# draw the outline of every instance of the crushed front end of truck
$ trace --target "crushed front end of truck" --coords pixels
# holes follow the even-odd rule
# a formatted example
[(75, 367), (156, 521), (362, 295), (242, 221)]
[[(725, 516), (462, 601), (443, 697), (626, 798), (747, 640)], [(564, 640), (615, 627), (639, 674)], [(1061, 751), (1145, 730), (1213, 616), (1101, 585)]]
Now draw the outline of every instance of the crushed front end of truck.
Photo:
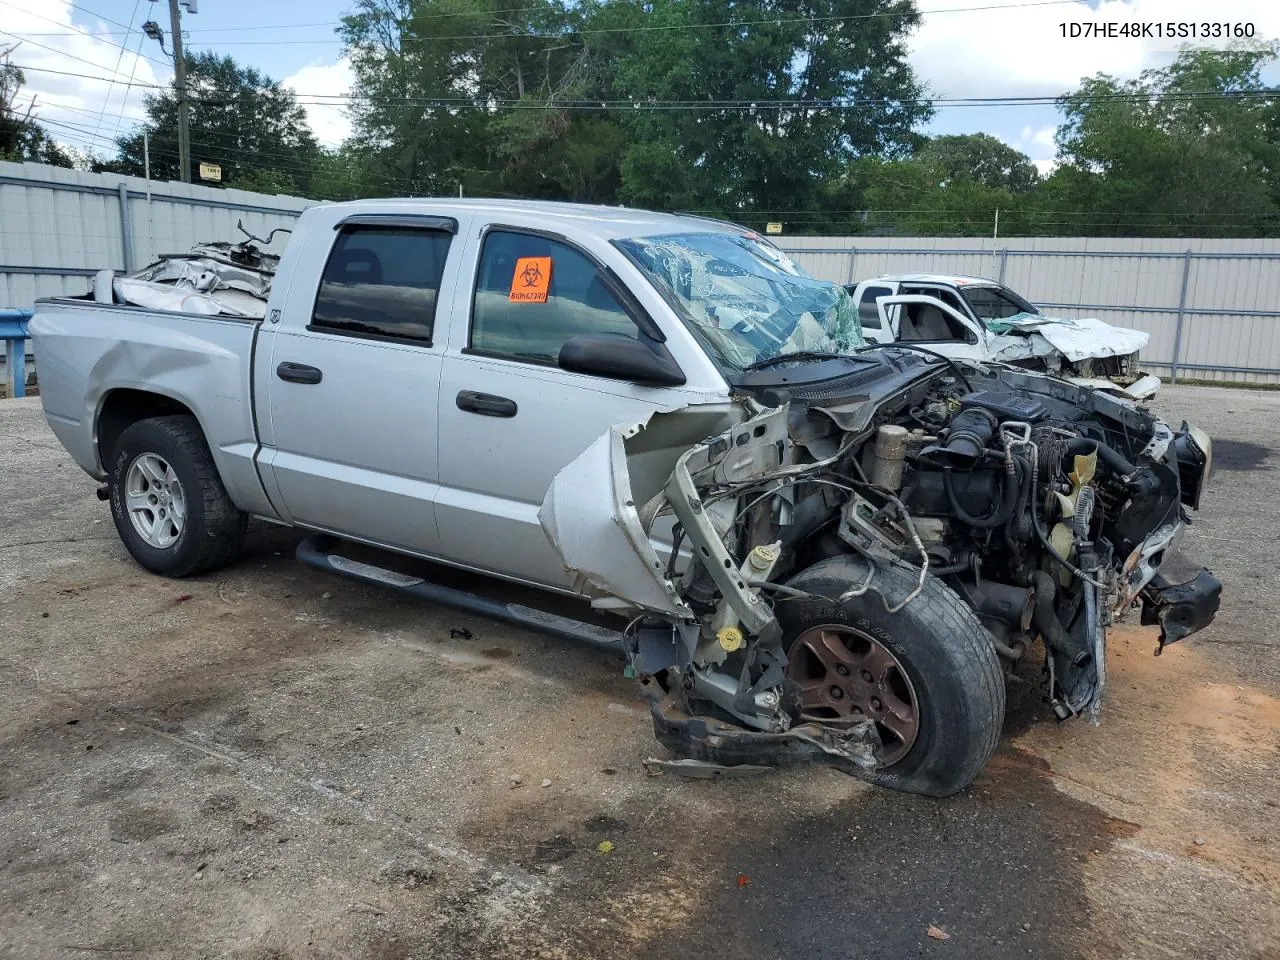
[(995, 744), (1004, 707), (1003, 675), (1042, 643), (1044, 696), (1060, 720), (1081, 714), (1096, 718), (1104, 691), (1106, 627), (1140, 604), (1144, 622), (1161, 625), (1161, 647), (1208, 625), (1216, 612), (1222, 585), (1206, 570), (1184, 584), (1167, 585), (1157, 572), (1198, 501), (1210, 470), (1211, 444), (1203, 432), (1184, 424), (1178, 432), (1129, 402), (1066, 381), (998, 365), (958, 365), (896, 349), (814, 363), (811, 378), (750, 376), (737, 383), (732, 404), (686, 408), (614, 428), (555, 478), (539, 518), (578, 587), (597, 607), (627, 614), (628, 660), (651, 700), (658, 739), (680, 754), (724, 765), (822, 760), (887, 786), (934, 795), (953, 793), (975, 778)]

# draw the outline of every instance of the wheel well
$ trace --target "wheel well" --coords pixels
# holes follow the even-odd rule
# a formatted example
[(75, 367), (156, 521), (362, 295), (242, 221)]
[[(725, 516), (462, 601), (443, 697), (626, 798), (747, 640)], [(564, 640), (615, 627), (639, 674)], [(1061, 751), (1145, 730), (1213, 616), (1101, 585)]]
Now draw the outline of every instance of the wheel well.
[(169, 397), (151, 392), (131, 389), (117, 389), (108, 394), (99, 413), (96, 432), (99, 460), (105, 467), (120, 436), (129, 426), (141, 420), (161, 416), (183, 414), (195, 417), (193, 413), (186, 405)]

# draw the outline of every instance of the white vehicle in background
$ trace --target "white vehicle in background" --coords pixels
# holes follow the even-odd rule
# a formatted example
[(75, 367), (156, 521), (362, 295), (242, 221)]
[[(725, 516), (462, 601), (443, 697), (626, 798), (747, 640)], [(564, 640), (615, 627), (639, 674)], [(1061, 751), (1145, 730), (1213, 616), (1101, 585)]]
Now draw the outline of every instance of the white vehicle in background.
[(1053, 373), (1085, 386), (1102, 389), (1133, 400), (1149, 400), (1160, 388), (1160, 379), (1138, 369), (1138, 354), (1150, 339), (1146, 332), (1109, 325), (1095, 318), (1070, 319), (1044, 316), (1035, 306), (999, 281), (975, 277), (927, 274), (904, 274), (865, 280), (845, 287), (858, 306), (864, 337), (871, 343), (917, 343), (950, 358), (1002, 362)]

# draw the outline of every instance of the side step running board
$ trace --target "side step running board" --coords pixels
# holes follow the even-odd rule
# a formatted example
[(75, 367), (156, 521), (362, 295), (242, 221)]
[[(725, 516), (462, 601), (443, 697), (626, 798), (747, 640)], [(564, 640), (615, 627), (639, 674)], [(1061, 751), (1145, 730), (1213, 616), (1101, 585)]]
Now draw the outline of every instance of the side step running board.
[(566, 638), (607, 651), (622, 654), (624, 638), (622, 633), (519, 604), (497, 601), (468, 592), (344, 557), (332, 552), (341, 546), (342, 540), (320, 533), (298, 544), (296, 558), (306, 565), (322, 572), (335, 574), (367, 584), (391, 588), (423, 600), (460, 609), (543, 633)]

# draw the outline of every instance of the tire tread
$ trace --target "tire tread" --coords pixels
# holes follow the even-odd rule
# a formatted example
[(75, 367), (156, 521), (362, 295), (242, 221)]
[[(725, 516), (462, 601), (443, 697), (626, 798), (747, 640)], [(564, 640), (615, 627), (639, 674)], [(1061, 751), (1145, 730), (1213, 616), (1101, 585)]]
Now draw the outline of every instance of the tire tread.
[[(130, 433), (143, 423), (157, 430), (184, 453), (195, 476), (194, 483), (183, 482), (186, 497), (198, 496), (202, 523), (199, 530), (191, 530), (196, 536), (194, 550), (180, 563), (160, 572), (167, 576), (181, 578), (207, 572), (226, 565), (238, 555), (247, 526), (247, 516), (234, 505), (222, 481), (199, 423), (192, 416), (179, 414), (149, 418), (133, 424), (121, 434), (119, 443), (127, 442)], [(188, 503), (188, 521), (194, 520)]]

